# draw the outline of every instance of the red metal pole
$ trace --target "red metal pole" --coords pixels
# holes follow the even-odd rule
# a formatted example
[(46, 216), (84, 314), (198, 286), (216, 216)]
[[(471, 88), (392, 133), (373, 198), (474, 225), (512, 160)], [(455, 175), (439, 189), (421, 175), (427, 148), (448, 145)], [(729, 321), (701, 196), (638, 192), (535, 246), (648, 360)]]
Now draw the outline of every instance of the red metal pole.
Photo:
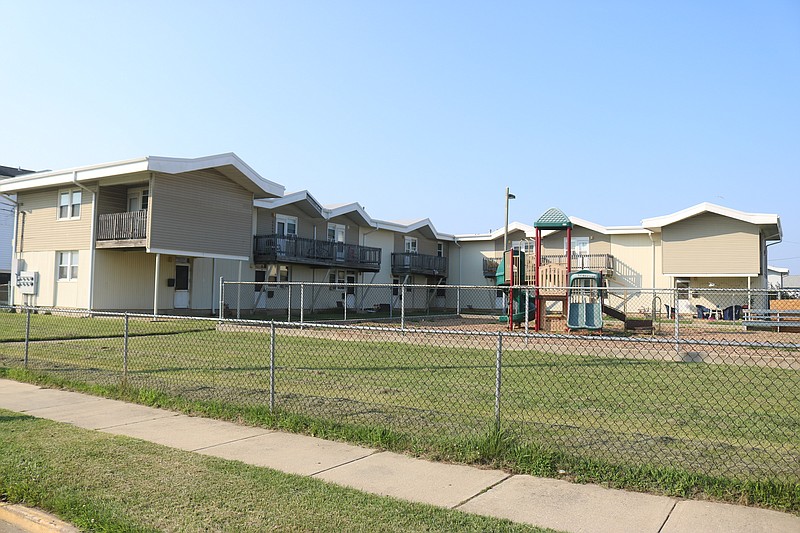
[(540, 331), (541, 323), (541, 307), (542, 307), (540, 299), (540, 270), (541, 248), (541, 232), (540, 228), (536, 228), (535, 247), (535, 251), (536, 255), (535, 260), (535, 273), (534, 280), (535, 288), (534, 293), (536, 305), (535, 312), (534, 330), (537, 332)]
[[(565, 283), (567, 287), (569, 287), (569, 277), (571, 270), (571, 232), (572, 228), (568, 226), (567, 231), (567, 270)], [(569, 293), (568, 289), (565, 292), (565, 303), (564, 307), (565, 311), (565, 316), (569, 319)]]

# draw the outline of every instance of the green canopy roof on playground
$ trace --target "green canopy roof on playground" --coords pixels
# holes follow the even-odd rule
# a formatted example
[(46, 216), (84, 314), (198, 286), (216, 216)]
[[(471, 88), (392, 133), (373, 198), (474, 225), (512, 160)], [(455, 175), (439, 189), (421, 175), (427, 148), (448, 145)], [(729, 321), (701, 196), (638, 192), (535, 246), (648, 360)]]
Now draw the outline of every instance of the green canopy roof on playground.
[(554, 208), (549, 208), (534, 224), (534, 228), (547, 229), (560, 229), (573, 227), (572, 223), (569, 219), (560, 209)]

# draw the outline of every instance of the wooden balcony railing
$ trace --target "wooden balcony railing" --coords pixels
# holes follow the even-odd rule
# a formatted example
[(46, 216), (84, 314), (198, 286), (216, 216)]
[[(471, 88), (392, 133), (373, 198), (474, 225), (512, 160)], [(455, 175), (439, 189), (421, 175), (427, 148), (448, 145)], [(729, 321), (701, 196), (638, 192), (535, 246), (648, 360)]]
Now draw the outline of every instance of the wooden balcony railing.
[(417, 274), (444, 277), (448, 276), (447, 275), (448, 262), (446, 257), (428, 255), (411, 253), (392, 253), (392, 274)]
[[(613, 272), (614, 268), (614, 256), (609, 254), (575, 254), (573, 253), (571, 257), (571, 270), (575, 271), (584, 269), (609, 273)], [(566, 265), (567, 261), (566, 254), (558, 255), (542, 255), (542, 265), (551, 264), (561, 264)]]
[(147, 236), (147, 210), (140, 210), (131, 212), (104, 214), (98, 215), (97, 238), (98, 241), (120, 240), (130, 240), (145, 239)]
[(333, 266), (370, 271), (380, 271), (381, 255), (381, 249), (377, 248), (326, 241), (271, 234), (254, 236), (253, 254), (255, 263), (274, 263), (279, 262), (301, 264), (313, 266)]
[(496, 258), (491, 258), (483, 257), (483, 267), (484, 277), (491, 278), (495, 278), (497, 269), (502, 259)]

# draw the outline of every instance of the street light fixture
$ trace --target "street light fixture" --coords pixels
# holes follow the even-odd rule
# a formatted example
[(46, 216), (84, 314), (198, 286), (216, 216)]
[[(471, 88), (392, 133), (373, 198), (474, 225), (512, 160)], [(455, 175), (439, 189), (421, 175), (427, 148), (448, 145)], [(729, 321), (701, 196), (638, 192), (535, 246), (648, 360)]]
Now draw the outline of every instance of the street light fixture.
[(510, 191), (511, 190), (507, 186), (505, 196), (506, 200), (505, 211), (505, 222), (504, 245), (503, 249), (505, 253), (508, 249), (508, 236), (509, 214), (509, 201), (516, 198)]

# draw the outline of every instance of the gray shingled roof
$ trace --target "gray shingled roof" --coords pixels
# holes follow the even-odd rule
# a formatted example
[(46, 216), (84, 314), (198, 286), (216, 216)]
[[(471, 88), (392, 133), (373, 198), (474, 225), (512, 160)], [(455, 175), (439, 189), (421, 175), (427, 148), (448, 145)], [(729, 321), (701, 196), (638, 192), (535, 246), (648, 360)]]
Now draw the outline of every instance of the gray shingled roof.
[(12, 167), (9, 167), (0, 165), (0, 179), (8, 178), (30, 173), (32, 173), (35, 171)]

